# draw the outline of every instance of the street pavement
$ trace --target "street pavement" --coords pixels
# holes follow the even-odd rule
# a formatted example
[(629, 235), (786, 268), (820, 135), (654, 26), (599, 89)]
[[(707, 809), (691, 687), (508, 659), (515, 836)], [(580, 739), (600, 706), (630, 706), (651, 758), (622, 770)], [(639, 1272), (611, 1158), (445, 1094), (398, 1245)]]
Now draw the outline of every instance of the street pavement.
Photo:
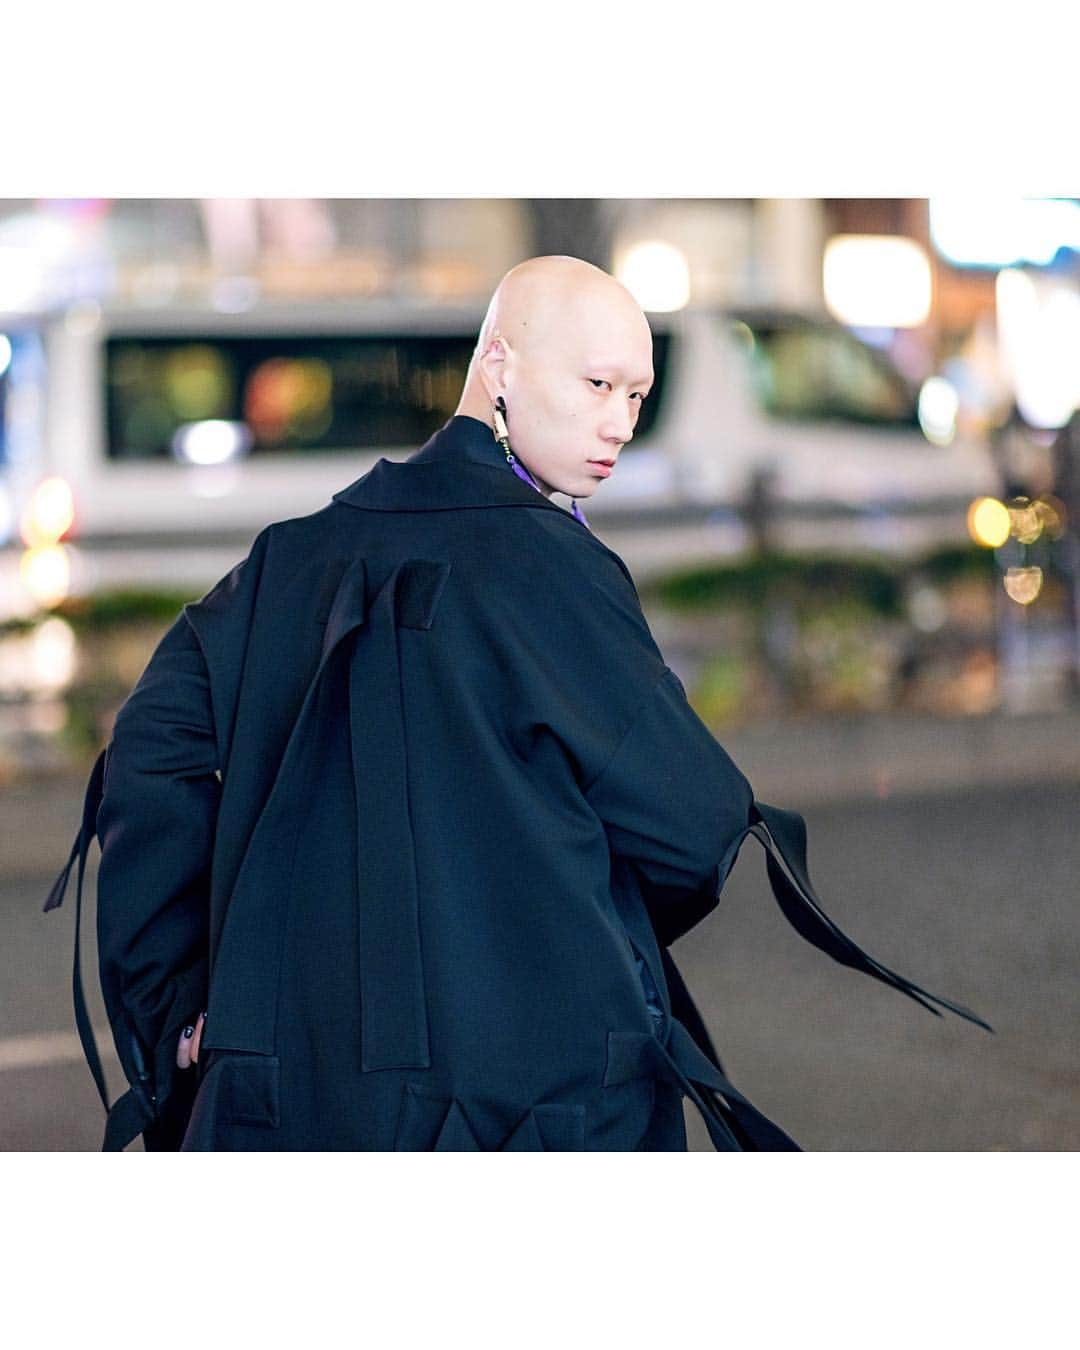
[[(1071, 1150), (1080, 1147), (1080, 831), (1080, 718), (1075, 713), (1003, 719), (880, 719), (741, 730), (720, 738), (763, 800), (801, 811), (807, 821), (810, 876), (826, 911), (871, 955), (924, 987), (972, 1008), (996, 1028), (993, 1035), (953, 1014), (934, 1015), (889, 987), (836, 963), (803, 941), (784, 919), (769, 889), (762, 846), (748, 835), (716, 911), (672, 949), (735, 1085), (807, 1150)], [(20, 779), (0, 791), (0, 905), (5, 919), (0, 974), (0, 1150), (97, 1150), (104, 1115), (75, 1033), (70, 995), (75, 878), (61, 911), (41, 913), (48, 886), (65, 859), (77, 824), (84, 781), (53, 775)], [(84, 981), (113, 1099), (123, 1089), (97, 985), (93, 935), (95, 843), (84, 893)], [(711, 1147), (695, 1107), (686, 1104), (692, 1150)]]

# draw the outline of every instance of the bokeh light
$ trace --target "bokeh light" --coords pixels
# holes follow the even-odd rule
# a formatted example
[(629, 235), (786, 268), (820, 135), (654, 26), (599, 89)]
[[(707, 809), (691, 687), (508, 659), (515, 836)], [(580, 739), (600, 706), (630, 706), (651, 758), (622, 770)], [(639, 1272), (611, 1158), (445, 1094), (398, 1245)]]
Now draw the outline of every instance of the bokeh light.
[(823, 261), (823, 288), (827, 307), (843, 323), (854, 326), (888, 328), (916, 327), (926, 322), (930, 312), (932, 295), (930, 266), (926, 253), (915, 240), (898, 236), (856, 235), (836, 235), (826, 243)]
[(70, 530), (74, 522), (74, 499), (71, 487), (66, 480), (59, 476), (50, 476), (37, 485), (24, 511), (20, 528), (22, 540), (27, 547), (35, 548), (56, 543)]
[(950, 381), (940, 376), (932, 376), (921, 385), (918, 403), (918, 414), (920, 425), (928, 440), (937, 445), (948, 445), (955, 437), (960, 403), (957, 391)]
[(985, 547), (994, 548), (1000, 547), (1009, 537), (1011, 529), (1011, 518), (1009, 510), (1005, 504), (994, 498), (983, 496), (975, 499), (969, 507), (967, 515), (967, 526), (970, 537), (977, 543)]
[(244, 403), (244, 416), (260, 444), (271, 444), (290, 439), (315, 439), (324, 434), (332, 422), (333, 373), (329, 364), (322, 359), (278, 357), (261, 362), (247, 382)]
[(250, 429), (244, 423), (217, 419), (183, 424), (174, 434), (171, 444), (174, 455), (178, 460), (197, 465), (222, 464), (241, 457), (249, 450), (253, 439)]
[(1043, 580), (1043, 569), (1037, 566), (1014, 566), (1009, 568), (1002, 579), (1004, 588), (1009, 597), (1017, 603), (1025, 606), (1033, 603), (1041, 592)]
[(27, 591), (39, 607), (48, 609), (53, 607), (68, 596), (71, 583), (71, 568), (67, 551), (63, 545), (55, 544), (28, 548), (20, 557), (20, 578)]
[(691, 292), (690, 271), (686, 257), (680, 249), (663, 241), (649, 240), (630, 246), (615, 266), (615, 275), (633, 295), (643, 309), (656, 312), (669, 312), (679, 310), (688, 304)]

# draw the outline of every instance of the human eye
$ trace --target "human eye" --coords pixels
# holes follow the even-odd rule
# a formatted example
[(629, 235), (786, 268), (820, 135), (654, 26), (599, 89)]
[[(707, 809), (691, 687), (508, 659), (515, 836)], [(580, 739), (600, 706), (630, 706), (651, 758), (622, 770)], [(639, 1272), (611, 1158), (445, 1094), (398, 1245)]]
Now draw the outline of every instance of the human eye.
[(610, 382), (601, 378), (589, 377), (589, 382), (594, 385), (610, 384)]

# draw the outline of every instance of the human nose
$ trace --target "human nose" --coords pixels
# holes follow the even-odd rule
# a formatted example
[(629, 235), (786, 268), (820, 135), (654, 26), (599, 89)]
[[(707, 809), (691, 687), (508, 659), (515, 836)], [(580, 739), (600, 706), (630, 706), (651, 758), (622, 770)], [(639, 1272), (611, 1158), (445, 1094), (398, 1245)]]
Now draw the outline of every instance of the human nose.
[(605, 439), (623, 445), (632, 439), (636, 418), (631, 410), (631, 406), (627, 403), (620, 405), (613, 410), (603, 434)]

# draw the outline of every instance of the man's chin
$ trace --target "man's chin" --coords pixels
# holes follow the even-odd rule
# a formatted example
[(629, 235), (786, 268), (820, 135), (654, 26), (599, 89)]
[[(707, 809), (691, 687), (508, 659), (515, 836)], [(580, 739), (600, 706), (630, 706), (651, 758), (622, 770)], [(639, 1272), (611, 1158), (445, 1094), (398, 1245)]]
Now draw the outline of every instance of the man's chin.
[(592, 496), (603, 480), (598, 477), (588, 476), (563, 486), (557, 485), (550, 485), (540, 478), (536, 479), (541, 485), (541, 490), (550, 498), (553, 493), (560, 493), (571, 499), (588, 498)]

